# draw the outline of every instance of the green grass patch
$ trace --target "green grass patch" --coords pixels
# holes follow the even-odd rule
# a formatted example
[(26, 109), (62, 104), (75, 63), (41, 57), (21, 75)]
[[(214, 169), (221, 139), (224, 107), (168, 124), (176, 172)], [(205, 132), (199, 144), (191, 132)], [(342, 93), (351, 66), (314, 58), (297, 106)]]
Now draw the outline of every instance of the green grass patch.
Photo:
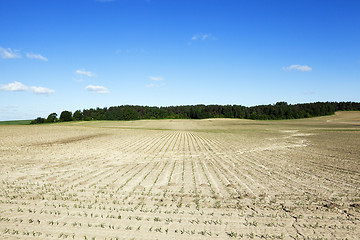
[(16, 120), (14, 121), (0, 121), (0, 125), (29, 125), (32, 120)]

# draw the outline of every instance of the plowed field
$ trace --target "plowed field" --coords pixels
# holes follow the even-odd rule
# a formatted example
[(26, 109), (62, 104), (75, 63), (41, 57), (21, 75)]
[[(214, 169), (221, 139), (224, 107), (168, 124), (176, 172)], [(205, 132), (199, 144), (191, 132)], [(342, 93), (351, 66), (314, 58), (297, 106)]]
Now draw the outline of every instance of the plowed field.
[(333, 116), (289, 121), (258, 121), (227, 119), (187, 120), (156, 120), (125, 122), (79, 122), (32, 126), (0, 126), (0, 237), (7, 239), (198, 239), (360, 239), (360, 112), (340, 112)]

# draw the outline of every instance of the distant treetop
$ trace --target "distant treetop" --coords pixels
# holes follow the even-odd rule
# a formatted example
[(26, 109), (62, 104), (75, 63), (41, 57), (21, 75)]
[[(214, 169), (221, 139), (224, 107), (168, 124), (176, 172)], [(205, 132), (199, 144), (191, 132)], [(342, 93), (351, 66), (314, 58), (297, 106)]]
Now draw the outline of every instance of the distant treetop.
[(126, 105), (101, 108), (78, 110), (73, 114), (69, 111), (63, 111), (60, 115), (59, 121), (57, 118), (57, 113), (51, 113), (46, 120), (40, 117), (31, 122), (38, 123), (62, 121), (76, 121), (83, 120), (87, 121), (94, 120), (128, 120), (151, 119), (194, 119), (217, 118), (238, 118), (243, 119), (266, 120), (294, 119), (315, 117), (320, 116), (331, 115), (338, 111), (345, 111), (360, 110), (360, 103), (354, 102), (321, 102), (298, 104), (291, 105), (286, 102), (277, 102), (276, 104), (270, 105), (260, 105), (251, 107), (247, 107), (239, 105), (193, 105), (177, 106), (161, 107), (139, 106)]

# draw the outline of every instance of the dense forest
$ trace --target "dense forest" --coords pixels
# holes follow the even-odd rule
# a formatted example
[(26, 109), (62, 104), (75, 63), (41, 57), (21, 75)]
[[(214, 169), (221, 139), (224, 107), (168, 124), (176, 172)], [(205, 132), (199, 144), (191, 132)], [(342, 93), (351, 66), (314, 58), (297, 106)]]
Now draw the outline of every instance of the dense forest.
[(196, 105), (176, 106), (162, 107), (136, 106), (128, 105), (91, 109), (78, 110), (73, 113), (69, 111), (63, 111), (58, 118), (57, 113), (52, 113), (46, 118), (39, 117), (31, 122), (32, 124), (45, 123), (50, 123), (60, 121), (79, 121), (102, 120), (129, 120), (152, 119), (194, 119), (217, 118), (238, 118), (243, 119), (266, 120), (294, 119), (315, 117), (320, 116), (331, 115), (338, 111), (349, 111), (360, 110), (360, 103), (356, 102), (320, 102), (300, 104), (289, 104), (285, 102), (279, 102), (272, 105), (260, 105), (251, 107), (247, 107), (239, 105)]

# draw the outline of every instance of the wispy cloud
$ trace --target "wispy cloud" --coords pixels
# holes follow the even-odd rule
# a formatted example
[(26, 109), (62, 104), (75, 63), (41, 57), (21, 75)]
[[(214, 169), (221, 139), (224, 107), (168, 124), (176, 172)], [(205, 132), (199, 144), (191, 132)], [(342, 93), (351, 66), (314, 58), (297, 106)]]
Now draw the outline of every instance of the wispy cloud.
[(44, 61), (48, 61), (49, 60), (45, 57), (39, 54), (26, 53), (26, 57), (30, 59), (36, 59)]
[(312, 68), (306, 65), (291, 65), (287, 67), (283, 67), (283, 70), (286, 71), (295, 71), (308, 72), (312, 71)]
[(20, 91), (24, 91), (28, 90), (28, 87), (23, 84), (19, 82), (15, 81), (15, 82), (7, 84), (8, 85), (2, 85), (0, 86), (0, 90), (5, 91), (14, 91), (12, 92)]
[(97, 77), (97, 76), (96, 74), (89, 71), (87, 71), (83, 69), (79, 69), (78, 71), (77, 69), (75, 73), (79, 75), (91, 77)]
[(215, 40), (215, 39), (211, 34), (207, 34), (197, 33), (199, 34), (194, 34), (191, 39), (192, 40), (194, 41), (199, 40), (203, 40), (201, 41), (208, 40)]
[[(20, 58), (22, 57), (19, 51), (17, 50), (13, 50), (10, 48), (5, 49), (5, 48), (0, 47), (0, 58), (7, 59), (11, 59)], [(49, 60), (45, 57), (39, 54), (27, 53), (26, 52), (26, 57), (30, 59), (36, 59), (44, 61), (48, 61)]]
[(6, 59), (10, 59), (21, 58), (21, 56), (17, 50), (13, 50), (9, 48), (5, 49), (5, 48), (0, 47), (0, 58)]
[(165, 79), (164, 77), (160, 76), (150, 76), (149, 79), (154, 82), (152, 82), (146, 85), (145, 84), (146, 88), (158, 88), (166, 86)]
[(163, 77), (159, 76), (150, 76), (149, 79), (153, 81), (161, 81), (165, 80)]
[(98, 93), (105, 94), (109, 93), (109, 91), (106, 87), (102, 86), (87, 85), (89, 86), (85, 87), (85, 89), (89, 91)]
[(48, 95), (55, 93), (55, 91), (51, 89), (43, 87), (33, 86), (29, 87), (25, 85), (20, 82), (15, 81), (12, 83), (10, 83), (6, 85), (1, 85), (0, 88), (1, 91), (20, 92), (18, 91), (29, 91), (35, 94), (39, 94)]
[(37, 87), (33, 86), (35, 87), (30, 87), (29, 90), (34, 93), (37, 94), (49, 95), (55, 93), (55, 91), (51, 89), (43, 87)]

